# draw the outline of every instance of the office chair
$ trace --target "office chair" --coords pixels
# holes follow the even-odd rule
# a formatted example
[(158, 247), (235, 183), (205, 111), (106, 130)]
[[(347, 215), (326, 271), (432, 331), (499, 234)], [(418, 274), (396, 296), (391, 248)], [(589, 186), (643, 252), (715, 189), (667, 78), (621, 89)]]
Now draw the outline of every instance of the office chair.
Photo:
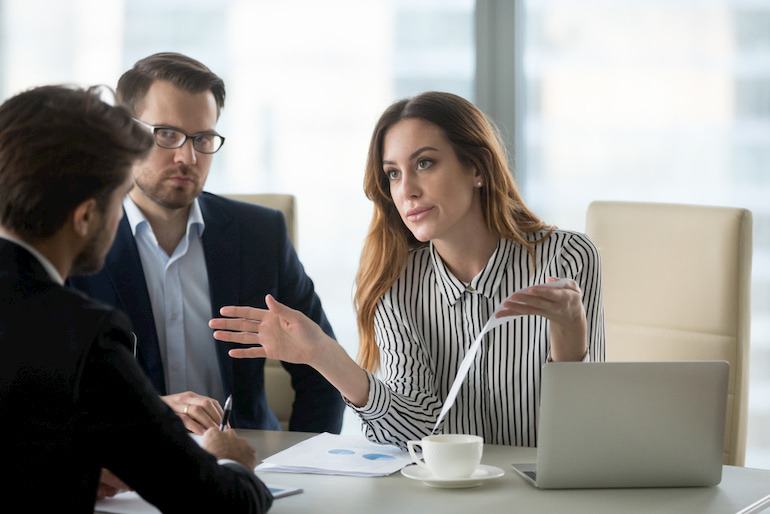
[(750, 328), (750, 290), (752, 251), (752, 214), (748, 209), (668, 204), (598, 201), (591, 204), (587, 211), (586, 231), (600, 251), (603, 271), (603, 287), (608, 361), (726, 360), (730, 365), (724, 464), (743, 466), (745, 461), (747, 422)]
[[(268, 405), (275, 414), (284, 430), (288, 430), (295, 394), (291, 384), (291, 376), (284, 368), (279, 361), (272, 359), (265, 359), (264, 377), (265, 381), (265, 389)], [(296, 203), (294, 195), (288, 194), (227, 194), (223, 197), (259, 205), (282, 211), (286, 220), (288, 236), (296, 249), (297, 245), (296, 212)]]

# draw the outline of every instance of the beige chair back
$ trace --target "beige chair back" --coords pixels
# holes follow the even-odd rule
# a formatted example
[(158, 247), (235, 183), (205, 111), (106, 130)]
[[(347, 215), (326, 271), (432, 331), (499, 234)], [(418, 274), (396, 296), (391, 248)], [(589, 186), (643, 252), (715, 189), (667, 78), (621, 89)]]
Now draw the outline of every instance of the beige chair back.
[(597, 246), (602, 259), (607, 361), (726, 360), (730, 365), (730, 373), (724, 463), (743, 466), (745, 459), (747, 424), (750, 327), (750, 290), (752, 247), (752, 214), (747, 209), (668, 204), (621, 202), (594, 202), (588, 207), (586, 231)]
[[(279, 361), (272, 359), (266, 359), (264, 373), (266, 394), (269, 407), (276, 415), (283, 429), (288, 430), (295, 394), (294, 390), (291, 384), (291, 376), (284, 368)], [(260, 205), (281, 211), (286, 219), (288, 235), (295, 248), (297, 247), (296, 210), (296, 203), (294, 195), (286, 194), (227, 194), (221, 196), (240, 201)]]
[(294, 195), (288, 194), (275, 194), (227, 194), (221, 195), (227, 198), (240, 201), (259, 205), (281, 211), (285, 217), (288, 235), (296, 250), (297, 244), (297, 229), (296, 200)]

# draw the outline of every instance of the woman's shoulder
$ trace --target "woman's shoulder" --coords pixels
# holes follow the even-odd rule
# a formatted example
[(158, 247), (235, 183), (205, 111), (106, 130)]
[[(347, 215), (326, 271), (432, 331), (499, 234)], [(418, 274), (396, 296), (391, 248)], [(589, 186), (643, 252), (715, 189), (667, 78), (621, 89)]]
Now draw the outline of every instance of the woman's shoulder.
[(559, 233), (563, 238), (565, 240), (565, 244), (577, 245), (593, 249), (597, 248), (588, 235), (585, 233), (573, 230), (561, 229), (557, 229)]
[(524, 239), (533, 245), (533, 249), (537, 251), (539, 246), (541, 253), (546, 259), (557, 255), (571, 255), (583, 261), (588, 262), (598, 261), (600, 257), (599, 250), (587, 234), (575, 230), (558, 228), (554, 228), (550, 232), (547, 230), (530, 233), (525, 235)]
[(575, 230), (559, 228), (553, 228), (550, 232), (547, 230), (542, 230), (527, 234), (524, 237), (526, 241), (535, 243), (548, 241), (562, 245), (575, 244), (579, 244), (594, 247), (595, 245), (587, 234)]
[(592, 266), (600, 261), (600, 254), (597, 247), (587, 234), (578, 231), (565, 229), (555, 229), (549, 237), (549, 246), (553, 248), (554, 252), (571, 259), (583, 262), (587, 266)]

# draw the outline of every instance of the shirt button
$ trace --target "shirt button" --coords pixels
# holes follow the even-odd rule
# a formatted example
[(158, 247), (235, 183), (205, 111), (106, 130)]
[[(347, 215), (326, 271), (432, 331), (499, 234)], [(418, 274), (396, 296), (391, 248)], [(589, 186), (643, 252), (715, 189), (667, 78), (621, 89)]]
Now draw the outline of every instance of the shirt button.
[(177, 313), (172, 313), (170, 316), (170, 320), (174, 321), (176, 320), (178, 316)]

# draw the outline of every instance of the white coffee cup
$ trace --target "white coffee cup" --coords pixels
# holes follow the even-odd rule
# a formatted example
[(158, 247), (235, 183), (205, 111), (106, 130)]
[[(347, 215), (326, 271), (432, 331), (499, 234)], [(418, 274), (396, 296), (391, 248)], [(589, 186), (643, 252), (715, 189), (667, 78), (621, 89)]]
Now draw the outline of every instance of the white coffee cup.
[[(416, 464), (428, 470), (434, 477), (446, 479), (469, 478), (480, 464), (483, 451), (483, 440), (480, 436), (460, 434), (443, 434), (424, 437), (421, 441), (408, 441), (407, 446), (410, 454)], [(424, 460), (419, 459), (415, 450), (416, 445), (421, 448)]]

